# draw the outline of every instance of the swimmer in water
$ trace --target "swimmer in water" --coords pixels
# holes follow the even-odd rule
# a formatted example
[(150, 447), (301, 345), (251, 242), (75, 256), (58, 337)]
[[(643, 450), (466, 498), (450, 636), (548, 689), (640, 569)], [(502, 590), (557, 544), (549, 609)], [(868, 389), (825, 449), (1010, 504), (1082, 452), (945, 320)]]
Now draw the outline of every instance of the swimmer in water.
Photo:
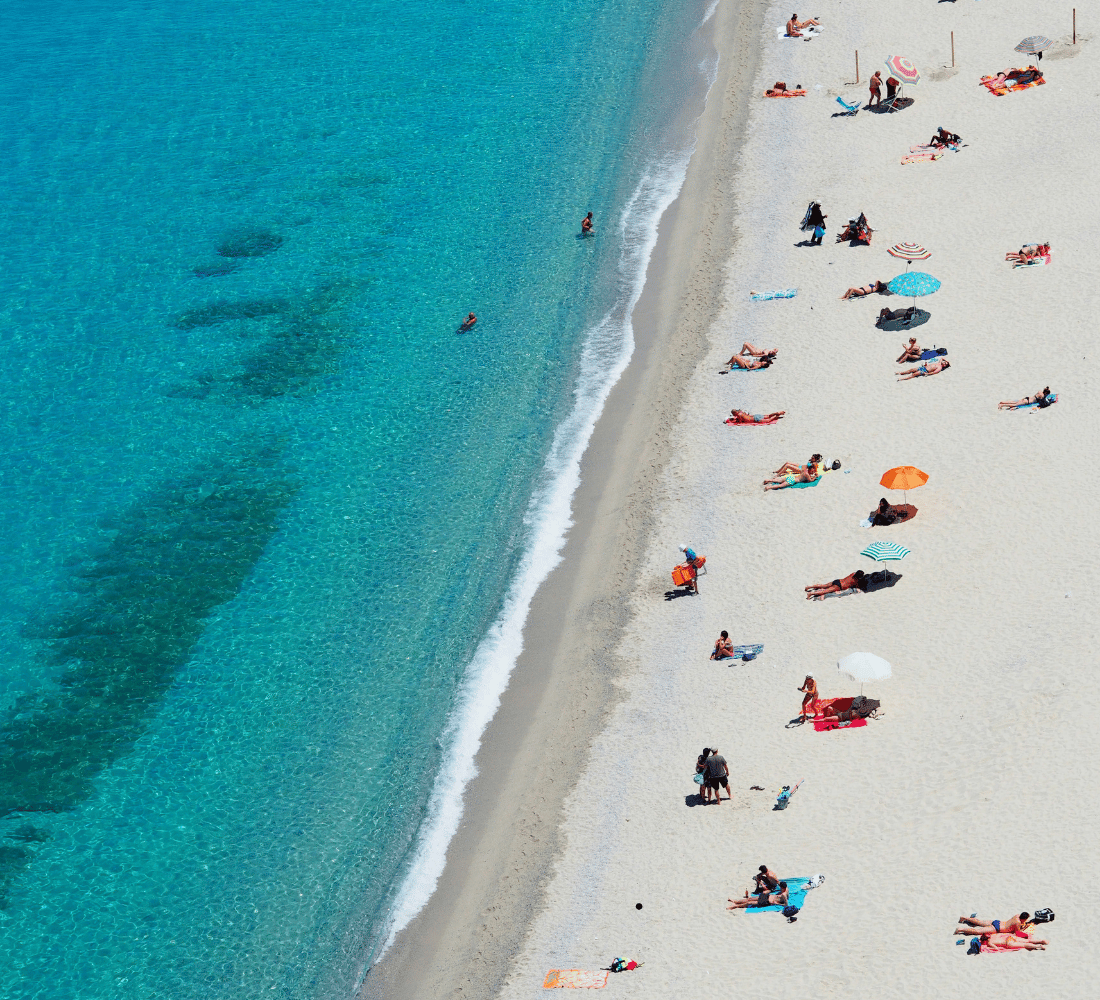
[(459, 330), (461, 332), (466, 332), (473, 328), (477, 321), (476, 315), (471, 311), (461, 324)]
[(593, 220), (593, 213), (589, 211), (581, 224), (581, 231), (582, 235), (590, 235), (594, 233)]

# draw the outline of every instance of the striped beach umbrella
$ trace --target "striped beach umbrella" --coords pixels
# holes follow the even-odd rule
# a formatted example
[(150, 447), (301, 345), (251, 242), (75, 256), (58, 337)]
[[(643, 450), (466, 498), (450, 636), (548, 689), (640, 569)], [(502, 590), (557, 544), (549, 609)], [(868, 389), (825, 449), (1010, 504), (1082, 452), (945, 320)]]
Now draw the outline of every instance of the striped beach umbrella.
[(886, 541), (876, 541), (863, 550), (860, 554), (882, 563), (885, 570), (885, 561), (899, 561), (911, 553), (909, 549), (894, 542)]
[(1052, 46), (1054, 42), (1045, 36), (1036, 35), (1025, 38), (1015, 47), (1015, 51), (1031, 55), (1040, 55), (1043, 50)]
[(887, 286), (892, 293), (912, 298), (915, 306), (915, 298), (931, 294), (937, 291), (941, 286), (941, 282), (929, 274), (922, 272), (913, 272), (907, 271), (891, 280)]
[(899, 243), (889, 248), (887, 252), (891, 255), (897, 258), (904, 259), (907, 263), (907, 273), (910, 262), (917, 260), (923, 260), (928, 259), (931, 255), (929, 251), (919, 244), (915, 243)]
[(903, 84), (914, 85), (918, 84), (920, 80), (920, 73), (909, 58), (901, 56), (889, 56), (885, 62), (889, 72)]

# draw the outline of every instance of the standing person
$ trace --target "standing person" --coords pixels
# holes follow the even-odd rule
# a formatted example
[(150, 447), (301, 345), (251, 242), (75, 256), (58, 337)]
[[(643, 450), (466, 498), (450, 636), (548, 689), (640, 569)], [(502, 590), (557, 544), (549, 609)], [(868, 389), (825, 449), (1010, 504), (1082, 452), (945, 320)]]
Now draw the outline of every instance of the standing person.
[(689, 565), (695, 570), (695, 574), (691, 578), (685, 585), (686, 589), (694, 593), (698, 594), (698, 570), (706, 559), (701, 560), (690, 546), (684, 545), (679, 547), (684, 556), (685, 565)]
[(696, 770), (696, 774), (702, 774), (704, 778), (703, 783), (699, 786), (700, 790), (699, 794), (705, 804), (710, 801), (711, 790), (706, 780), (706, 762), (711, 752), (710, 747), (705, 747), (702, 753), (697, 757)]
[(812, 709), (811, 714), (816, 717), (816, 710), (818, 699), (818, 690), (815, 679), (812, 674), (807, 674), (803, 684), (798, 690), (805, 693), (801, 708), (800, 722), (805, 722), (807, 718), (807, 705)]
[(582, 221), (581, 226), (581, 233), (585, 236), (594, 234), (593, 218), (593, 214), (590, 210)]
[(869, 109), (877, 104), (881, 106), (881, 72), (876, 70), (869, 82), (870, 98), (868, 104)]
[(811, 245), (821, 245), (823, 237), (825, 233), (825, 221), (828, 217), (822, 211), (820, 203), (814, 202), (811, 207), (808, 222), (813, 227), (810, 241)]
[(728, 782), (729, 769), (725, 758), (718, 754), (717, 748), (712, 748), (711, 755), (707, 760), (705, 773), (708, 786), (713, 789), (716, 803), (720, 805), (720, 788), (724, 787), (727, 791), (727, 799), (731, 799), (732, 795), (729, 789)]

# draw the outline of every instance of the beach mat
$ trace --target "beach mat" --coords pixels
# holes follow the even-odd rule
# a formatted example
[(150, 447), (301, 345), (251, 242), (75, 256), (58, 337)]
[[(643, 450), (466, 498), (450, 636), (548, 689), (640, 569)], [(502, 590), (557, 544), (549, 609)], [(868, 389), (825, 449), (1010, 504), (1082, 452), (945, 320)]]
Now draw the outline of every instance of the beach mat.
[[(808, 890), (807, 885), (810, 877), (794, 877), (792, 878), (779, 878), (787, 883), (789, 900), (788, 905), (797, 907), (801, 910), (803, 908)], [(778, 905), (771, 905), (764, 907), (752, 907), (746, 908), (741, 912), (750, 913), (773, 912), (782, 912), (784, 906)]]
[(786, 299), (795, 297), (798, 291), (796, 287), (783, 290), (776, 290), (759, 293), (750, 293), (750, 299), (753, 301), (769, 301), (779, 299)]
[(1045, 79), (1041, 78), (1037, 79), (1025, 84), (1012, 84), (1008, 86), (994, 87), (991, 83), (993, 76), (981, 77), (980, 84), (996, 96), (1002, 96), (1010, 91), (1016, 91), (1030, 88), (1039, 85), (1045, 84)]
[(835, 716), (826, 720), (818, 719), (814, 721), (814, 728), (816, 732), (830, 731), (836, 729), (859, 728), (866, 726), (868, 721), (864, 718), (858, 718), (846, 723), (838, 721)]
[(937, 153), (928, 152), (924, 153), (911, 153), (902, 157), (900, 161), (903, 164), (908, 164), (920, 162), (929, 162), (937, 160), (942, 157), (943, 153)]
[(790, 485), (784, 488), (793, 489), (799, 489), (813, 487), (817, 485), (821, 480), (823, 473), (819, 473), (816, 479), (809, 482), (801, 482)]
[(608, 970), (591, 971), (571, 969), (567, 970), (551, 969), (547, 973), (543, 983), (543, 988), (549, 989), (556, 988), (571, 988), (602, 989), (607, 986)]

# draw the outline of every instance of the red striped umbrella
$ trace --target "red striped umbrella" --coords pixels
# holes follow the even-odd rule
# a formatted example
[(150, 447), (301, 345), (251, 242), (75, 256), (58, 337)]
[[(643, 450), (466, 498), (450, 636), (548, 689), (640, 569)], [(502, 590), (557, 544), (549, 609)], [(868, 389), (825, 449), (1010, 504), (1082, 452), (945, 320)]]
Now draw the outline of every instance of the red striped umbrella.
[(904, 84), (914, 85), (920, 82), (920, 74), (914, 64), (907, 57), (899, 56), (889, 56), (885, 63), (890, 73)]
[(897, 258), (904, 259), (907, 263), (907, 271), (909, 262), (928, 259), (931, 255), (929, 251), (919, 244), (915, 243), (899, 243), (889, 248), (887, 252), (891, 255)]

